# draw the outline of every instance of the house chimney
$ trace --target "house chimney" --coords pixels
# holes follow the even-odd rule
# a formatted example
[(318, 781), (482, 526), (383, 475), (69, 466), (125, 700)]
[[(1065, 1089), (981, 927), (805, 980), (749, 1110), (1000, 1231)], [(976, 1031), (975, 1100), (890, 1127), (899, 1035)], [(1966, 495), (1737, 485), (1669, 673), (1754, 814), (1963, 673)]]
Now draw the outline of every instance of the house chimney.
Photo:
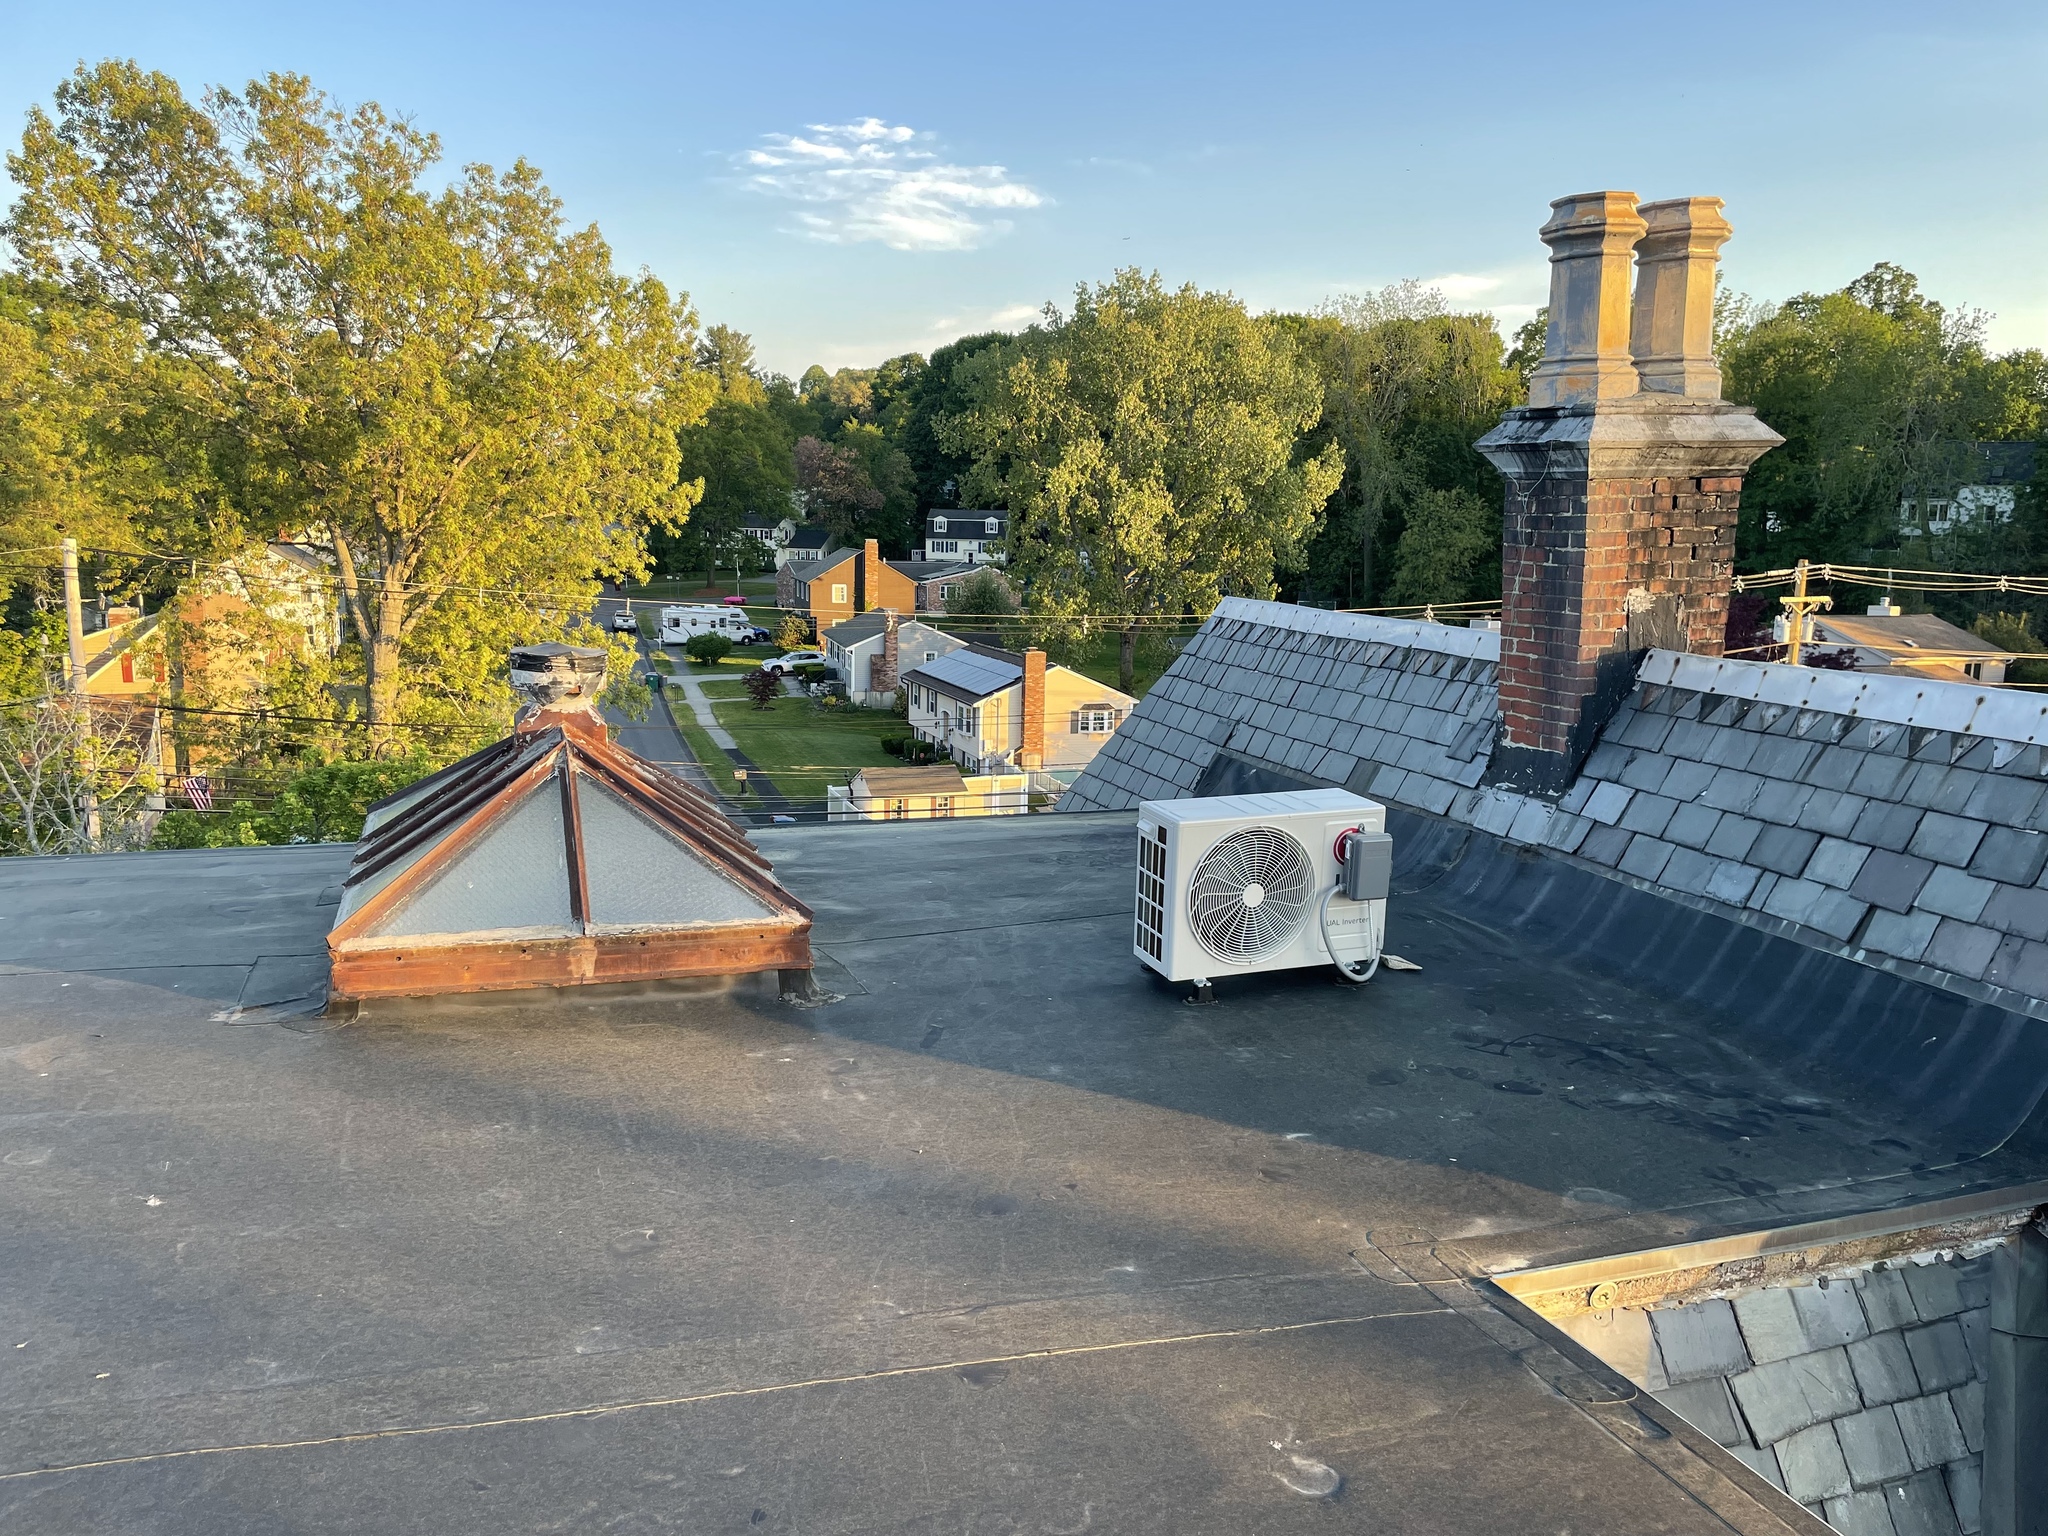
[(1018, 756), (1019, 767), (1026, 771), (1043, 770), (1045, 751), (1045, 693), (1047, 658), (1043, 649), (1031, 648), (1023, 651), (1022, 706), (1021, 741)]
[(605, 678), (608, 658), (605, 649), (552, 642), (514, 647), (509, 655), (509, 678), (514, 691), (528, 701), (515, 718), (515, 734), (526, 734), (559, 726), (572, 735), (604, 739), (607, 730), (596, 706)]
[[(1741, 478), (1761, 454), (1784, 440), (1745, 409), (1722, 400), (1711, 348), (1714, 266), (1728, 231), (1715, 198), (1684, 199), (1649, 205), (1643, 217), (1631, 193), (1605, 192), (1560, 199), (1540, 235), (1552, 248), (1551, 309), (1543, 359), (1531, 379), (1530, 405), (1510, 411), (1477, 445), (1505, 478), (1499, 737), (1488, 768), (1489, 781), (1551, 797), (1566, 790), (1608, 718), (1630, 689), (1643, 652), (1652, 646), (1718, 655), (1723, 644)], [(1628, 257), (1643, 242), (1631, 350)]]
[(872, 692), (894, 692), (899, 682), (899, 615), (893, 610), (884, 610), (881, 654), (870, 664), (869, 687)]
[(864, 544), (862, 553), (857, 563), (854, 609), (857, 613), (869, 611), (871, 604), (871, 595), (877, 592), (879, 585), (877, 578), (880, 562), (878, 539), (867, 539)]

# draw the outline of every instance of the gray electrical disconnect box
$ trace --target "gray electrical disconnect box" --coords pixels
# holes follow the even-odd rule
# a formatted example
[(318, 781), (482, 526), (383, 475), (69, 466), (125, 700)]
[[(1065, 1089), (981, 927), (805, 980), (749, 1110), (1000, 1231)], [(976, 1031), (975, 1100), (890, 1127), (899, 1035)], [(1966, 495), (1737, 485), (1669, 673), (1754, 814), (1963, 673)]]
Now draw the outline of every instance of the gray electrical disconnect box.
[(1385, 900), (1389, 895), (1393, 838), (1387, 833), (1352, 833), (1346, 838), (1343, 872), (1343, 893), (1347, 899), (1356, 901)]

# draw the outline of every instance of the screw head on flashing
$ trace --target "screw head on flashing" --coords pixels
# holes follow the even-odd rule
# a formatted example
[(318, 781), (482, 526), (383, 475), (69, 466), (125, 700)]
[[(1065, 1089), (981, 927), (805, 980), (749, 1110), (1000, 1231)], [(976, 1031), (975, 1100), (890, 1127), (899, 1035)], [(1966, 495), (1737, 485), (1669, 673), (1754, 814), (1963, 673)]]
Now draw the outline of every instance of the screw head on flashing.
[(1611, 1310), (1617, 1303), (1619, 1294), (1617, 1285), (1613, 1282), (1604, 1282), (1593, 1287), (1588, 1294), (1587, 1305), (1590, 1310), (1599, 1311)]

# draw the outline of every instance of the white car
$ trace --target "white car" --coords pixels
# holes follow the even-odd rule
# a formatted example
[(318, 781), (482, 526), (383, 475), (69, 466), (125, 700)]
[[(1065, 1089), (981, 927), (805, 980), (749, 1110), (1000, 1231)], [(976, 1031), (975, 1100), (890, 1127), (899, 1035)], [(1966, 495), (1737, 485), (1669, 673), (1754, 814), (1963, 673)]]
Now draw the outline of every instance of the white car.
[(626, 610), (620, 610), (613, 615), (610, 626), (614, 632), (638, 632), (638, 621), (634, 614)]
[(766, 660), (761, 663), (761, 669), (775, 675), (783, 675), (805, 666), (821, 664), (826, 660), (824, 653), (814, 650), (800, 650), (786, 653), (779, 657)]

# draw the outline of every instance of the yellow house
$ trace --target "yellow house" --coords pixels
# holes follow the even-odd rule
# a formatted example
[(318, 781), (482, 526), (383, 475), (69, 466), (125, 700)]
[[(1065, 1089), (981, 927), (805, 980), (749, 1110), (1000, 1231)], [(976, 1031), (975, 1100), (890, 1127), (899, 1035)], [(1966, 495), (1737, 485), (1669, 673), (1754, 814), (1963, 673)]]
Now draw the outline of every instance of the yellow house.
[(1049, 665), (1043, 650), (1012, 651), (972, 644), (904, 672), (909, 722), (916, 736), (938, 746), (968, 773), (1003, 771), (1047, 774), (1062, 783), (1072, 782), (1131, 711), (1137, 700), (1064, 666)]
[(828, 821), (933, 819), (1022, 814), (1029, 809), (1029, 775), (1021, 773), (964, 776), (954, 764), (863, 769), (847, 787), (828, 786)]

